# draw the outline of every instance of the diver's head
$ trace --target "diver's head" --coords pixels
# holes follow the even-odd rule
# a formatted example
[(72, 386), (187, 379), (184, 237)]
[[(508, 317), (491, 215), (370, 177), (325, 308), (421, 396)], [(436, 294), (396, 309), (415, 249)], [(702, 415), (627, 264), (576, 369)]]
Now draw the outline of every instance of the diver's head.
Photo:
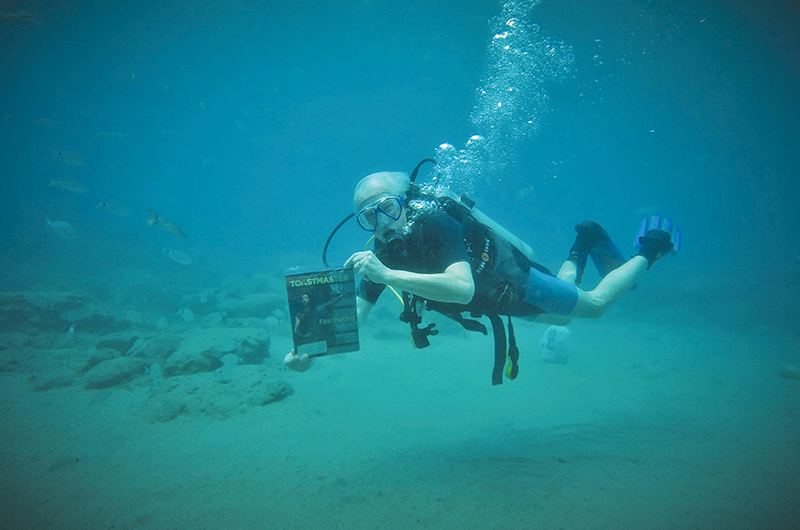
[(407, 174), (399, 172), (382, 172), (369, 175), (361, 180), (355, 188), (353, 204), (358, 224), (364, 229), (373, 233), (378, 240), (385, 242), (393, 233), (397, 233), (408, 222), (405, 204), (406, 195), (410, 186), (410, 180)]

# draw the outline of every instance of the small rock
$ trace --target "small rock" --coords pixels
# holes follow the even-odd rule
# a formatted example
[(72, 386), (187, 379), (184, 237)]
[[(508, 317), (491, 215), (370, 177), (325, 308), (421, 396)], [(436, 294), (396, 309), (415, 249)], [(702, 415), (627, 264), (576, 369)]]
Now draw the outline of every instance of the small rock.
[(39, 391), (46, 391), (55, 388), (70, 386), (75, 379), (75, 373), (68, 369), (63, 368), (58, 370), (48, 371), (33, 374), (28, 377), (28, 381), (34, 390)]
[(130, 357), (120, 357), (110, 360), (104, 361), (95, 366), (83, 375), (81, 382), (83, 387), (87, 389), (97, 389), (106, 388), (119, 385), (129, 381), (135, 377), (145, 373), (148, 365), (144, 360)]
[(118, 350), (111, 348), (103, 348), (91, 353), (89, 357), (80, 369), (80, 373), (85, 373), (102, 362), (110, 360), (121, 356), (121, 354)]
[(258, 407), (280, 401), (293, 394), (292, 387), (277, 376), (273, 369), (262, 366), (242, 365), (236, 367), (236, 375), (221, 383), (214, 374), (206, 373), (178, 376), (169, 379), (163, 391), (153, 395), (143, 404), (142, 413), (145, 419), (150, 422), (166, 422), (183, 415), (200, 415), (221, 420), (246, 411), (250, 408)]
[(164, 334), (148, 339), (141, 339), (137, 340), (127, 353), (127, 356), (150, 360), (151, 361), (162, 361), (168, 357), (177, 350), (182, 340), (180, 336), (173, 334)]

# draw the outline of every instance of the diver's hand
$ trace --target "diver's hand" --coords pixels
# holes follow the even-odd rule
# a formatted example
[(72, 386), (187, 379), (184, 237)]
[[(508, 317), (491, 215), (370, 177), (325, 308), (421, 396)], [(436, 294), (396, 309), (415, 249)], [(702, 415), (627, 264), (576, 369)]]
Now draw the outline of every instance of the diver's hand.
[(348, 259), (344, 265), (345, 268), (353, 268), (356, 274), (375, 283), (384, 284), (390, 283), (392, 270), (385, 266), (372, 251), (362, 251), (354, 254)]
[(315, 359), (305, 354), (298, 356), (293, 348), (284, 358), (284, 364), (287, 369), (297, 372), (304, 372), (311, 368)]

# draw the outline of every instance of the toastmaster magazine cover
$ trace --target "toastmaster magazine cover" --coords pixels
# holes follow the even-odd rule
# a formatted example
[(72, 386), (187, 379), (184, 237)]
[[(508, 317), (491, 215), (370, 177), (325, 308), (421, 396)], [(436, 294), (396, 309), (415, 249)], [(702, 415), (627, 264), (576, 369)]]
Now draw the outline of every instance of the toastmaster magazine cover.
[(359, 350), (357, 314), (356, 310), (354, 273), (352, 269), (334, 269), (329, 270), (306, 272), (289, 271), (286, 275), (286, 283), (295, 351), (299, 355), (320, 356)]

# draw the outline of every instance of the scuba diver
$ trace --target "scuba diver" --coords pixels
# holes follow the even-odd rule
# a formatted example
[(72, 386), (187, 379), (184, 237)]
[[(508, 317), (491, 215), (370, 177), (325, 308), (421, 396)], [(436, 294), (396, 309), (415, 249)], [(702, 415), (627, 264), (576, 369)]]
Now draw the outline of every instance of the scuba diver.
[[(534, 261), (531, 248), (473, 207), (475, 203), (463, 196), (432, 196), (413, 183), (417, 172), (426, 159), (410, 175), (399, 172), (382, 172), (369, 175), (359, 182), (354, 191), (353, 212), (360, 227), (375, 236), (375, 248), (354, 253), (346, 260), (345, 268), (352, 268), (361, 277), (356, 299), (359, 324), (363, 322), (387, 285), (403, 293), (404, 311), (400, 319), (411, 324), (413, 344), (421, 349), (429, 344), (428, 337), (436, 334), (435, 323), (420, 329), (422, 310), (432, 310), (454, 319), (468, 330), (487, 333), (486, 327), (474, 318), (488, 315), (495, 338), (495, 365), (492, 376), (492, 384), (501, 384), (504, 370), (509, 379), (516, 378), (518, 354), (510, 317), (564, 326), (574, 318), (597, 318), (634, 286), (639, 278), (660, 258), (680, 248), (680, 233), (669, 219), (654, 216), (642, 222), (635, 243), (638, 253), (626, 261), (601, 225), (587, 219), (575, 227), (577, 235), (568, 257), (555, 276)], [(578, 287), (590, 257), (603, 278), (593, 290), (583, 290)], [(288, 368), (297, 372), (309, 370), (315, 359), (290, 352), (283, 361)], [(508, 344), (500, 315), (508, 317)]]

